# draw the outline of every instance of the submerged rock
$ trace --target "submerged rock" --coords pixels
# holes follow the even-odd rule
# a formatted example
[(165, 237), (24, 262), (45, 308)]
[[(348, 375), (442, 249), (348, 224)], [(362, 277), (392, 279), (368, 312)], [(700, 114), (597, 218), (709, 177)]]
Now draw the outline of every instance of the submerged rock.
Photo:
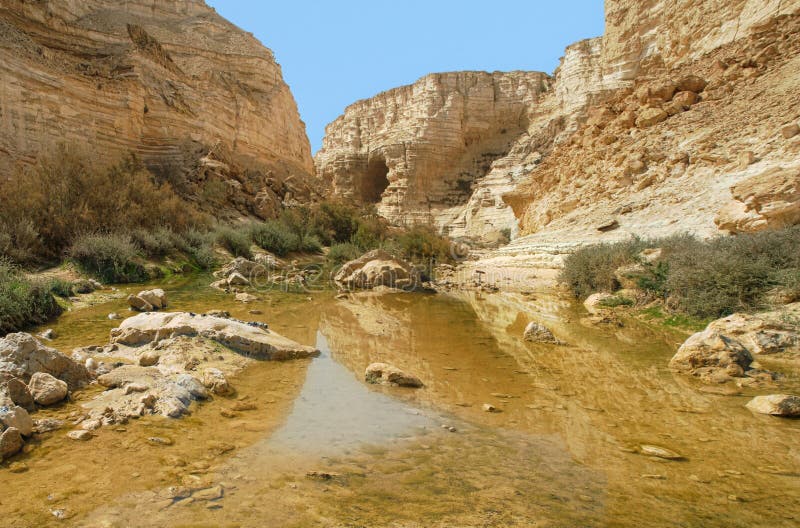
[(362, 289), (371, 289), (379, 286), (407, 290), (416, 289), (421, 286), (419, 274), (415, 268), (409, 263), (396, 258), (384, 250), (372, 250), (357, 259), (345, 263), (333, 278), (336, 283), (347, 288)]
[(526, 341), (560, 345), (564, 343), (553, 335), (551, 331), (546, 327), (532, 320), (525, 328), (523, 336)]
[(666, 448), (659, 446), (647, 444), (644, 444), (639, 447), (641, 454), (648, 456), (669, 460), (683, 460), (685, 457), (676, 452)]
[(800, 417), (800, 396), (781, 394), (771, 394), (773, 395), (758, 396), (752, 399), (746, 406), (751, 411), (763, 414), (784, 417)]
[(422, 381), (417, 377), (407, 373), (394, 366), (384, 363), (373, 363), (366, 368), (365, 375), (365, 380), (370, 383), (395, 385), (405, 387), (419, 388), (424, 386)]
[(259, 325), (253, 325), (233, 319), (179, 312), (163, 312), (142, 314), (126, 319), (118, 328), (111, 331), (112, 343), (131, 346), (137, 346), (179, 336), (199, 336), (213, 340), (240, 353), (256, 359), (273, 360), (284, 360), (316, 356), (320, 353), (315, 348), (297, 343)]

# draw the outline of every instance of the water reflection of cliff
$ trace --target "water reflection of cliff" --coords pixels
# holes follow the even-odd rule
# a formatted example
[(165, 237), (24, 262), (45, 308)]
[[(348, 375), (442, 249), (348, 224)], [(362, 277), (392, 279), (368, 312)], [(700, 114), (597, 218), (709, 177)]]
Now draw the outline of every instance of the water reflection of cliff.
[[(322, 314), (319, 328), (328, 339), (334, 356), (360, 377), (369, 362), (388, 362), (419, 376), (427, 386), (422, 390), (387, 389), (402, 397), (448, 410), (461, 417), (496, 426), (540, 434), (557, 433), (576, 460), (605, 472), (608, 478), (610, 516), (653, 521), (653, 510), (667, 519), (698, 519), (690, 510), (695, 502), (713, 497), (716, 520), (727, 514), (729, 500), (765, 500), (776, 513), (776, 523), (787, 513), (787, 502), (771, 499), (768, 490), (775, 485), (775, 472), (800, 473), (800, 460), (792, 445), (800, 428), (797, 423), (756, 418), (742, 407), (747, 399), (699, 392), (693, 382), (672, 375), (665, 367), (681, 336), (629, 321), (622, 327), (585, 327), (578, 309), (551, 297), (534, 300), (495, 295), (464, 294), (460, 297), (402, 295), (358, 298), (331, 307)], [(522, 342), (523, 327), (532, 319), (547, 325), (567, 346), (538, 345)], [(630, 452), (642, 444), (661, 445), (685, 455), (684, 462), (667, 462)], [(731, 519), (763, 522), (755, 508), (741, 508)], [(796, 485), (782, 492), (789, 503), (800, 500), (796, 477), (784, 477)], [(491, 415), (480, 410), (483, 402), (494, 404), (504, 412)]]

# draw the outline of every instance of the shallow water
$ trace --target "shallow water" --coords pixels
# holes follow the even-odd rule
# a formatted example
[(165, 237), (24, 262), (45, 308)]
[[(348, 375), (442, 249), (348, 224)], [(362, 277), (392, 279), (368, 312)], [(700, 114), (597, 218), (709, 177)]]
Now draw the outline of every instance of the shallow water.
[[(265, 321), (276, 331), (305, 344), (316, 344), (324, 353), (317, 359), (282, 363), (257, 362), (233, 380), (239, 394), (233, 399), (220, 398), (199, 407), (186, 420), (142, 419), (118, 428), (105, 428), (87, 444), (65, 439), (65, 430), (45, 435), (28, 454), (16, 458), (29, 469), (19, 474), (0, 469), (0, 516), (8, 526), (72, 525), (76, 526), (482, 526), (798, 526), (800, 507), (800, 422), (753, 415), (743, 407), (755, 391), (729, 396), (707, 393), (699, 384), (666, 370), (667, 361), (685, 336), (633, 321), (616, 330), (582, 326), (580, 309), (553, 297), (390, 295), (336, 301), (330, 292), (308, 294), (262, 293), (260, 302), (244, 306), (207, 287), (208, 276), (163, 280), (174, 310), (226, 309), (238, 318)], [(64, 314), (53, 327), (59, 336), (52, 344), (66, 353), (76, 346), (104, 343), (116, 322), (106, 319), (109, 311), (123, 312), (123, 299)], [(363, 369), (373, 361), (385, 361), (418, 375), (427, 386), (418, 390), (365, 385)], [(561, 347), (523, 343), (519, 337), (530, 319), (544, 323), (569, 345)], [(636, 453), (640, 444), (655, 444), (681, 453), (686, 460), (670, 462)], [(223, 490), (221, 499), (180, 498), (182, 488)], [(255, 404), (256, 410), (221, 415), (238, 397)], [(77, 409), (78, 402), (38, 414), (62, 417)], [(800, 388), (796, 375), (788, 373), (781, 391), (792, 392)], [(172, 446), (154, 446), (146, 440), (153, 436), (170, 437)], [(502, 412), (484, 413), (482, 403), (493, 403)], [(325, 472), (330, 478), (307, 478), (308, 471)]]

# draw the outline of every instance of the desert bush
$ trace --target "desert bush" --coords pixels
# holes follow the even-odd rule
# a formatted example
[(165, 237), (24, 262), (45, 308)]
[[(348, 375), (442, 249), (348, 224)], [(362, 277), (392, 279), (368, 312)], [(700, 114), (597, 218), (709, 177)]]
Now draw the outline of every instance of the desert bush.
[(0, 231), (6, 233), (0, 239), (7, 247), (9, 238), (18, 251), (25, 249), (30, 255), (12, 255), (6, 248), (3, 252), (16, 260), (44, 260), (57, 258), (84, 232), (123, 232), (134, 229), (154, 230), (161, 226), (168, 226), (181, 233), (191, 226), (204, 224), (205, 220), (189, 203), (181, 200), (169, 184), (159, 183), (134, 154), (130, 154), (108, 164), (97, 164), (96, 158), (73, 146), (60, 145), (50, 154), (41, 158), (36, 166), (14, 173), (0, 183), (0, 203), (15, 205), (0, 209)]
[(353, 260), (361, 256), (365, 252), (358, 246), (351, 243), (338, 243), (330, 246), (329, 252), (327, 256), (328, 260), (337, 265)]
[(59, 314), (62, 310), (51, 293), (47, 283), (41, 281), (29, 280), (13, 265), (8, 260), (2, 259), (0, 263), (0, 335), (22, 330), (32, 325), (44, 323), (49, 319)]
[[(639, 262), (643, 268), (637, 275), (638, 286), (656, 297), (665, 299), (671, 308), (697, 318), (716, 318), (738, 311), (752, 312), (770, 307), (770, 294), (777, 290), (789, 297), (800, 293), (800, 225), (783, 229), (721, 237), (704, 240), (685, 234), (650, 240), (636, 239), (610, 244), (602, 244), (584, 247), (567, 257), (560, 281), (568, 285), (576, 297), (583, 298), (596, 291), (616, 291), (620, 286), (615, 276), (616, 269), (624, 265)], [(654, 263), (640, 262), (638, 255), (647, 247), (658, 247), (662, 249), (660, 258)]]
[(401, 232), (395, 238), (397, 246), (402, 256), (407, 259), (417, 262), (446, 261), (450, 259), (450, 243), (448, 239), (438, 234), (434, 228), (430, 226), (419, 224)]
[(559, 276), (559, 281), (567, 285), (576, 297), (583, 298), (595, 292), (601, 291), (612, 292), (619, 289), (620, 285), (615, 276), (615, 272), (619, 267), (636, 262), (637, 254), (650, 245), (637, 237), (632, 239), (615, 243), (608, 243), (586, 246), (580, 248), (565, 259), (564, 267)]
[(215, 241), (236, 257), (252, 258), (251, 245), (251, 241), (246, 228), (237, 229), (230, 226), (219, 226), (215, 231)]
[(254, 243), (263, 249), (279, 256), (284, 256), (291, 252), (298, 251), (301, 246), (301, 236), (296, 233), (289, 225), (280, 220), (274, 220), (256, 224), (250, 226), (250, 235)]
[(151, 230), (145, 229), (136, 229), (131, 232), (131, 238), (136, 245), (141, 248), (145, 255), (149, 257), (163, 257), (177, 251), (186, 249), (186, 244), (182, 238), (167, 227), (159, 227)]
[(64, 298), (71, 297), (74, 293), (73, 282), (57, 278), (52, 278), (47, 281), (47, 289), (54, 295)]
[(69, 256), (83, 271), (96, 277), (103, 282), (110, 283), (122, 283), (142, 281), (148, 278), (147, 272), (140, 261), (140, 252), (129, 236), (118, 234), (94, 233), (79, 236), (69, 250)]

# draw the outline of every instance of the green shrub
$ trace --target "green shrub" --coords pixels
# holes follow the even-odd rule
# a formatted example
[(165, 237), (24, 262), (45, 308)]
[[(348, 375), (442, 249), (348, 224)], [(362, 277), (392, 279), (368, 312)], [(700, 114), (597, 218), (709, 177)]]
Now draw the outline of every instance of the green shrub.
[(251, 241), (245, 229), (238, 229), (228, 226), (221, 226), (216, 229), (215, 233), (216, 242), (227, 250), (236, 257), (252, 258), (251, 245)]
[(300, 235), (294, 232), (290, 227), (280, 220), (274, 220), (253, 225), (250, 229), (250, 235), (254, 243), (261, 248), (274, 254), (280, 256), (284, 256), (289, 253), (300, 250), (302, 241)]
[(321, 252), (322, 248), (322, 244), (318, 237), (315, 235), (306, 234), (301, 237), (300, 240), (299, 250), (303, 252), (310, 253), (317, 253)]
[(337, 265), (340, 265), (351, 260), (353, 260), (361, 256), (363, 253), (362, 249), (357, 245), (350, 243), (331, 244), (327, 259)]
[(73, 286), (72, 282), (57, 278), (51, 278), (47, 283), (47, 288), (52, 294), (60, 297), (65, 298), (71, 297), (74, 293)]
[(772, 293), (779, 291), (783, 296), (800, 298), (800, 225), (789, 228), (701, 240), (686, 234), (650, 240), (634, 239), (613, 244), (602, 244), (584, 247), (567, 257), (560, 279), (579, 299), (597, 291), (615, 291), (620, 287), (615, 276), (616, 270), (621, 266), (637, 262), (639, 253), (647, 247), (658, 247), (662, 250), (659, 259), (653, 263), (640, 262), (643, 269), (637, 276), (638, 287), (668, 301), (668, 307), (698, 319), (716, 318), (738, 311), (750, 312), (769, 308)]
[(213, 268), (217, 265), (218, 261), (217, 257), (213, 249), (209, 244), (205, 246), (195, 247), (190, 247), (188, 251), (191, 256), (194, 263), (202, 270), (209, 270)]
[(634, 301), (626, 297), (619, 295), (615, 295), (602, 300), (598, 303), (602, 306), (611, 308), (615, 307), (624, 306), (634, 306)]
[(410, 260), (418, 262), (429, 262), (433, 260), (444, 261), (450, 259), (450, 244), (449, 240), (438, 234), (433, 227), (425, 225), (416, 225), (402, 232), (396, 238), (396, 242), (403, 257)]
[(168, 228), (164, 227), (159, 227), (152, 230), (142, 229), (133, 230), (131, 234), (133, 242), (141, 248), (146, 256), (155, 258), (166, 256), (184, 248), (185, 244), (181, 237)]
[(615, 272), (619, 267), (636, 262), (637, 255), (649, 245), (638, 237), (629, 240), (615, 243), (606, 243), (582, 247), (568, 256), (565, 260), (563, 269), (559, 277), (559, 281), (567, 285), (577, 298), (583, 298), (595, 292), (601, 291), (612, 292), (619, 289), (620, 285), (615, 276)]
[(138, 247), (134, 244), (129, 236), (117, 234), (88, 234), (78, 237), (69, 251), (70, 258), (85, 272), (95, 276), (102, 282), (109, 283), (121, 283), (142, 281), (148, 278), (147, 272), (139, 260), (140, 256)]
[(51, 293), (47, 284), (41, 281), (28, 280), (8, 260), (0, 260), (0, 335), (22, 330), (32, 325), (41, 324), (59, 314), (62, 310)]

